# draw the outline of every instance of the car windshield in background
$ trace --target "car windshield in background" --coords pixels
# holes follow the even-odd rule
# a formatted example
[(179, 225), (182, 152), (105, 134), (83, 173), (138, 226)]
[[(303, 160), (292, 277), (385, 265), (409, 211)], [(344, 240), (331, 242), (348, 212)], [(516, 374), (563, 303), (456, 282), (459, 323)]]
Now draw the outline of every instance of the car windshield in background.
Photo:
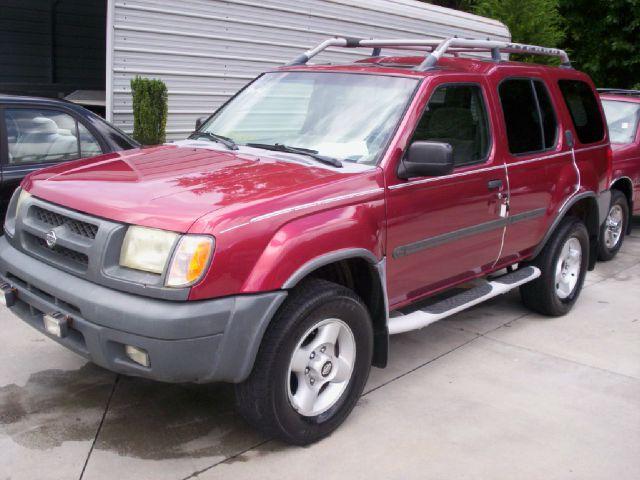
[(607, 100), (603, 100), (602, 103), (608, 125), (610, 136), (610, 142), (615, 143), (628, 144), (633, 142), (640, 117), (640, 104), (630, 102)]
[(369, 164), (375, 164), (395, 129), (417, 85), (417, 79), (401, 77), (321, 72), (277, 72), (263, 75), (233, 99), (199, 130), (231, 138), (239, 144), (285, 145), (289, 147), (312, 150), (320, 155), (340, 160)]

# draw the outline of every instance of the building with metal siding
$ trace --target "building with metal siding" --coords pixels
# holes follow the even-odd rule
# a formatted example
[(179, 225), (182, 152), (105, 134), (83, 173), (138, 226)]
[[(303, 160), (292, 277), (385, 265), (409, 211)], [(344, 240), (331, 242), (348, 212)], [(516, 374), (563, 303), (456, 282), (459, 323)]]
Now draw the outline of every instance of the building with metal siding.
[(105, 90), (105, 41), (107, 0), (0, 0), (0, 89), (1, 93), (17, 93), (44, 96), (63, 96), (74, 90)]
[[(133, 120), (129, 80), (136, 75), (162, 79), (168, 84), (169, 94), (168, 139), (182, 138), (193, 129), (195, 119), (211, 113), (257, 74), (280, 65), (330, 36), (393, 38), (423, 37), (442, 38), (455, 35), (474, 38), (510, 39), (505, 25), (493, 20), (412, 0), (191, 0), (1, 0), (0, 5), (0, 92), (62, 97), (79, 90), (87, 94), (75, 96), (79, 102), (92, 107), (127, 132), (131, 132)], [(313, 62), (344, 62), (368, 53), (364, 51), (330, 49), (317, 57)]]
[[(167, 83), (169, 94), (169, 115), (167, 129), (169, 139), (184, 138), (194, 127), (197, 118), (211, 113), (257, 74), (282, 64), (330, 36), (345, 36), (387, 38), (410, 38), (418, 37), (443, 38), (455, 35), (472, 38), (511, 39), (508, 29), (497, 21), (412, 0), (269, 0), (259, 2), (242, 0), (109, 0), (107, 10), (106, 114), (108, 119), (128, 133), (132, 130), (133, 118), (129, 80), (136, 75), (161, 79)], [(320, 55), (314, 62), (347, 61), (367, 53), (362, 51), (330, 50)]]

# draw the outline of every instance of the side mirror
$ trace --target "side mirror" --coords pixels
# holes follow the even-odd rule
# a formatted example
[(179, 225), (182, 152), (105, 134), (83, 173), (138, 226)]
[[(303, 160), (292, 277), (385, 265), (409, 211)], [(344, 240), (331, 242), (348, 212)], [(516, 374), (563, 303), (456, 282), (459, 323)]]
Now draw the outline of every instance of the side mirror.
[(447, 143), (427, 141), (417, 141), (411, 144), (405, 156), (401, 161), (398, 170), (398, 177), (404, 179), (427, 176), (439, 176), (446, 175), (452, 172), (454, 168), (453, 149), (451, 145)]
[(203, 116), (203, 117), (198, 118), (195, 123), (195, 130), (199, 130), (202, 125), (208, 118), (207, 116)]

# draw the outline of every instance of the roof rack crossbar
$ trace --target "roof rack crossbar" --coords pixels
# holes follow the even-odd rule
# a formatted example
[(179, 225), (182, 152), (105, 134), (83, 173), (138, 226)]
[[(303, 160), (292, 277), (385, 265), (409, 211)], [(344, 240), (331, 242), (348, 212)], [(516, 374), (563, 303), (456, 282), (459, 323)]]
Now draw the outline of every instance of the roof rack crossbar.
[(512, 53), (558, 57), (563, 67), (571, 68), (571, 64), (567, 54), (564, 50), (502, 41), (470, 39), (466, 39), (454, 37), (443, 39), (426, 38), (422, 39), (367, 39), (348, 37), (331, 38), (308, 50), (286, 64), (286, 66), (293, 66), (306, 64), (311, 58), (330, 47), (355, 48), (362, 47), (373, 48), (375, 52), (379, 52), (381, 48), (395, 48), (406, 49), (412, 47), (421, 50), (426, 50), (430, 52), (422, 63), (414, 69), (421, 71), (425, 71), (435, 67), (442, 56), (447, 53), (474, 52), (490, 52), (493, 60), (498, 62), (501, 58), (501, 53)]

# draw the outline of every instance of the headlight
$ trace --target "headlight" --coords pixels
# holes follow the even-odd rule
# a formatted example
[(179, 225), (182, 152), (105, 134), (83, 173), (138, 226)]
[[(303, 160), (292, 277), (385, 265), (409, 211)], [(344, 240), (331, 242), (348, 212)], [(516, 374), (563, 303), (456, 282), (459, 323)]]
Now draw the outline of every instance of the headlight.
[(120, 259), (120, 265), (129, 268), (159, 274), (163, 273), (168, 262), (173, 247), (179, 236), (177, 233), (157, 229), (134, 226), (130, 226), (126, 233), (121, 250)]
[(4, 229), (9, 237), (13, 237), (15, 233), (16, 220), (18, 216), (21, 204), (31, 196), (28, 192), (20, 188), (18, 188), (13, 194), (9, 202), (4, 221)]
[(213, 238), (208, 236), (194, 235), (187, 235), (182, 237), (176, 249), (167, 275), (166, 286), (171, 287), (183, 287), (191, 285), (197, 282), (204, 274), (209, 264), (214, 249), (215, 243)]
[(31, 196), (26, 190), (20, 188), (20, 192), (16, 203), (16, 217), (19, 213), (21, 204), (27, 199)]

